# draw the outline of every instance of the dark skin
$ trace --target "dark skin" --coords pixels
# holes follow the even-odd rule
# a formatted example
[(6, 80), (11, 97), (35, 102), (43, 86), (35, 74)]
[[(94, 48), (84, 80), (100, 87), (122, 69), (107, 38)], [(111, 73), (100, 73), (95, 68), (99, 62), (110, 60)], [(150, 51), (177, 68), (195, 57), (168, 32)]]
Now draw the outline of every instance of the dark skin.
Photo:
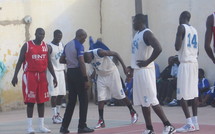
[(204, 44), (205, 50), (206, 52), (209, 57), (213, 62), (215, 65), (215, 59), (210, 43), (211, 45), (211, 42), (213, 33), (212, 29), (213, 31), (213, 26), (214, 22), (213, 15), (209, 15), (211, 16), (208, 16), (206, 23), (206, 27), (205, 38), (205, 46)]
[[(151, 31), (146, 31), (143, 36), (143, 39), (147, 46), (151, 46), (153, 49), (152, 55), (146, 60), (145, 61), (141, 60), (139, 60), (138, 59), (137, 64), (140, 68), (142, 67), (146, 67), (148, 65), (158, 57), (162, 50), (161, 46), (159, 42), (155, 37)], [(142, 105), (142, 111), (146, 124), (146, 126), (152, 126), (151, 116), (151, 112), (150, 107), (143, 107)], [(153, 109), (160, 119), (164, 122), (168, 121), (168, 120), (163, 111), (160, 105), (159, 104), (151, 107), (153, 108)], [(141, 21), (134, 18), (133, 23), (133, 27), (136, 31), (140, 32), (146, 29), (145, 23)]]
[[(185, 34), (185, 29), (183, 25), (181, 24), (185, 24), (189, 25), (189, 19), (191, 18), (188, 18), (184, 15), (181, 14), (179, 20), (179, 24), (176, 36), (175, 46), (175, 50), (178, 51), (181, 49), (182, 44)], [(190, 118), (191, 117), (190, 114), (188, 107), (187, 100), (184, 100), (183, 97), (180, 101), (180, 103), (186, 118)], [(195, 98), (191, 100), (192, 106), (193, 116), (197, 116), (197, 108), (198, 98)]]
[[(78, 29), (80, 30), (77, 30), (75, 39), (77, 40), (82, 44), (84, 43), (87, 37), (87, 33), (82, 29)], [(85, 61), (84, 63), (84, 58), (83, 56), (79, 56), (78, 59), (80, 66), (83, 77), (87, 77), (86, 68)], [(63, 64), (66, 64), (66, 58), (65, 56), (61, 56), (59, 62)], [(90, 86), (88, 81), (86, 81), (85, 84), (85, 89), (88, 89)]]
[[(125, 65), (122, 59), (118, 53), (113, 51), (108, 51), (101, 49), (98, 50), (98, 55), (101, 57), (110, 56), (114, 56), (121, 64), (123, 68), (124, 72), (127, 76), (128, 73), (128, 70)], [(86, 64), (87, 63), (91, 63), (91, 61), (92, 61), (94, 57), (92, 53), (90, 52), (85, 52), (84, 56)], [(98, 104), (98, 110), (102, 110), (104, 109), (105, 101), (99, 101)], [(131, 105), (131, 104), (128, 98), (126, 97), (121, 100), (128, 106)]]
[[(63, 95), (60, 95), (56, 96), (51, 96), (51, 105), (52, 107), (56, 107), (56, 105), (61, 105), (62, 99), (64, 96)], [(53, 44), (57, 46), (59, 46), (59, 44), (62, 38), (62, 34), (63, 33), (59, 32), (55, 34), (54, 35), (54, 39), (53, 37), (52, 44)], [(51, 45), (48, 45), (48, 46), (50, 50), (49, 53), (50, 51), (50, 55), (52, 53), (52, 49)]]
[[(25, 43), (22, 47), (21, 49), (19, 58), (16, 66), (15, 71), (13, 78), (11, 82), (14, 87), (16, 86), (18, 82), (18, 78), (17, 77), (19, 71), (22, 65), (25, 60), (25, 54), (27, 50), (27, 43)], [(33, 41), (35, 45), (40, 45), (42, 42), (45, 36), (45, 32), (42, 28), (38, 28), (36, 31), (35, 36), (36, 37)], [(58, 86), (57, 85), (57, 81), (52, 64), (50, 59), (50, 55), (48, 51), (48, 67), (48, 68), (54, 79), (53, 78), (54, 87)], [(34, 103), (27, 103), (27, 116), (28, 118), (32, 118), (33, 117), (33, 113)], [(42, 104), (38, 104), (38, 116), (40, 117), (44, 117), (44, 103), (40, 103)], [(49, 52), (50, 50), (48, 49)]]

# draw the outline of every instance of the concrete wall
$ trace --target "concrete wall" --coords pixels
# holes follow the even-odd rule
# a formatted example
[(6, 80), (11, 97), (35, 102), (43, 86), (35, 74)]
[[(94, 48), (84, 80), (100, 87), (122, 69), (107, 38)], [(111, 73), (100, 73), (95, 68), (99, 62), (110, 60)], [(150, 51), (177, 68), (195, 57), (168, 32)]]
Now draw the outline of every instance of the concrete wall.
[[(58, 0), (1, 0), (0, 5), (1, 8), (0, 13), (0, 61), (3, 61), (7, 68), (7, 71), (3, 77), (0, 81), (0, 106), (2, 110), (5, 110), (13, 108), (23, 107), (23, 101), (21, 89), (21, 81), (22, 71), (20, 71), (18, 79), (19, 79), (18, 85), (14, 88), (10, 83), (12, 78), (19, 54), (21, 47), (27, 39), (34, 39), (35, 28), (42, 27), (46, 32), (45, 41), (50, 42), (53, 37), (53, 31), (56, 29), (60, 29), (63, 33), (63, 37), (62, 41), (66, 43), (74, 38), (76, 30), (80, 28), (84, 28), (89, 35), (96, 36), (100, 36), (100, 15), (99, 17), (100, 1), (98, 0)], [(26, 15), (30, 15), (32, 18), (32, 22), (29, 26), (23, 23), (23, 19)], [(85, 45), (88, 49), (88, 41), (86, 41)]]

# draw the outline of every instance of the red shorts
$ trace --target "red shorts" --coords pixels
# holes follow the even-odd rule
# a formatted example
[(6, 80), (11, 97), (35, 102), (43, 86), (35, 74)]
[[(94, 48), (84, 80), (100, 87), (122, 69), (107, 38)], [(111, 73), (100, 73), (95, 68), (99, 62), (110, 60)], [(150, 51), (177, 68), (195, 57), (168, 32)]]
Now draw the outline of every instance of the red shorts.
[(48, 86), (48, 84), (46, 76), (46, 72), (24, 72), (22, 82), (23, 95), (24, 99), (24, 103), (43, 103), (47, 101), (49, 101)]

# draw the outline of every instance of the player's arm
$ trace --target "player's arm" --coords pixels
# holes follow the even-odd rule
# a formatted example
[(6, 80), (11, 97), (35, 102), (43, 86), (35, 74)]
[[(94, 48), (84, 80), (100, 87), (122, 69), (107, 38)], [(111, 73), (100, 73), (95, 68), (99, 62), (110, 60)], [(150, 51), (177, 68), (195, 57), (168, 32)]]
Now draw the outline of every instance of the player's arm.
[(122, 59), (118, 53), (113, 51), (109, 51), (101, 49), (98, 50), (98, 55), (102, 57), (107, 56), (114, 56), (121, 64), (123, 68), (125, 74), (127, 75), (127, 70), (125, 65)]
[(87, 77), (86, 67), (84, 59), (84, 56), (79, 56), (78, 59), (80, 66), (81, 71), (84, 79), (85, 85), (85, 89), (88, 89), (89, 88), (88, 75)]
[(50, 72), (54, 79), (53, 78), (54, 87), (57, 87), (57, 80), (54, 70), (51, 60), (50, 55), (50, 49), (48, 46), (48, 68)]
[(11, 82), (14, 87), (16, 87), (14, 86), (18, 83), (18, 79), (17, 76), (23, 62), (24, 62), (25, 58), (25, 54), (27, 50), (27, 43), (25, 43), (22, 47), (20, 51), (20, 53), (18, 61), (16, 65), (16, 66), (13, 78)]
[(59, 60), (60, 63), (62, 64), (66, 64), (66, 60), (65, 51), (65, 46), (62, 54)]
[(213, 23), (213, 15), (209, 15), (211, 16), (208, 16), (206, 23), (206, 27), (205, 38), (205, 46), (204, 44), (205, 50), (207, 54), (211, 59), (215, 64), (215, 60), (211, 46), (210, 46), (212, 38), (213, 31), (212, 30), (214, 21)]
[(175, 44), (175, 50), (178, 51), (181, 49), (182, 43), (185, 33), (185, 29), (183, 25), (179, 25), (177, 30)]
[(146, 31), (144, 35), (143, 34), (143, 39), (146, 44), (147, 45), (152, 47), (153, 49), (152, 55), (146, 60), (145, 61), (139, 60), (137, 61), (137, 65), (140, 67), (145, 67), (157, 58), (162, 51), (162, 48), (159, 42), (155, 37), (151, 31)]
[(52, 49), (51, 45), (47, 44), (49, 51), (50, 55), (52, 53)]

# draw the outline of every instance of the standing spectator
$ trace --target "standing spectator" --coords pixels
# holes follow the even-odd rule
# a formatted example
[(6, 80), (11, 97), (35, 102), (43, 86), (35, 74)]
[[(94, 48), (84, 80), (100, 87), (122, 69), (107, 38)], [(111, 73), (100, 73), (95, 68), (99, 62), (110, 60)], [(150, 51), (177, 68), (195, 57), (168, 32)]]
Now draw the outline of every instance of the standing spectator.
[(126, 96), (123, 90), (123, 88), (121, 82), (120, 75), (116, 65), (115, 64), (110, 57), (110, 56), (114, 56), (121, 64), (123, 68), (125, 74), (127, 74), (127, 71), (123, 61), (119, 55), (118, 53), (101, 49), (93, 49), (93, 50), (84, 54), (84, 58), (86, 63), (88, 63), (92, 64), (98, 75), (97, 83), (98, 95), (98, 103), (99, 119), (98, 123), (95, 128), (97, 128), (96, 129), (105, 127), (105, 124), (103, 116), (104, 110), (104, 105), (106, 100), (111, 99), (111, 97), (121, 100), (126, 104), (130, 112), (131, 116), (131, 124), (132, 124), (136, 123), (138, 119), (136, 111), (133, 108), (131, 103)]
[(67, 65), (67, 78), (69, 94), (68, 97), (69, 97), (67, 106), (64, 115), (62, 125), (60, 129), (60, 132), (64, 134), (69, 132), (68, 128), (72, 117), (77, 100), (77, 95), (79, 100), (80, 104), (79, 118), (78, 133), (89, 133), (95, 131), (92, 129), (88, 128), (86, 123), (88, 106), (88, 98), (87, 89), (89, 88), (89, 84), (88, 79), (86, 72), (86, 68), (83, 55), (84, 55), (84, 49), (83, 42), (84, 44), (86, 37), (87, 39), (87, 33), (82, 29), (80, 29), (76, 31), (76, 34), (75, 39), (71, 40), (73, 41), (68, 42), (64, 48), (64, 51), (60, 59), (60, 63), (66, 63)]
[(47, 102), (49, 99), (48, 88), (48, 84), (46, 76), (46, 73), (47, 67), (54, 79), (53, 80), (54, 87), (58, 86), (57, 85), (57, 81), (51, 61), (49, 51), (50, 51), (46, 44), (43, 40), (45, 36), (45, 31), (41, 28), (37, 28), (35, 34), (36, 38), (27, 42), (23, 45), (21, 49), (19, 58), (16, 66), (14, 75), (12, 81), (13, 86), (17, 85), (18, 80), (17, 76), (22, 64), (23, 64), (24, 73), (23, 74), (22, 84), (23, 90), (24, 102), (27, 106), (27, 132), (28, 134), (32, 134), (36, 133), (32, 126), (32, 121), (34, 106), (35, 103), (37, 103), (37, 107), (39, 119), (39, 132), (45, 133), (49, 133), (52, 131), (44, 127), (44, 113), (45, 111), (44, 106), (44, 102)]
[[(177, 132), (184, 132), (195, 131), (199, 130), (199, 127), (197, 118), (198, 88), (198, 63), (197, 59), (198, 55), (198, 35), (196, 29), (192, 26), (189, 23), (191, 16), (191, 14), (187, 11), (183, 11), (180, 16), (179, 20), (179, 24), (176, 36), (175, 46), (175, 50), (178, 51), (178, 56), (180, 63), (178, 70), (177, 83), (177, 99), (180, 100), (180, 103), (186, 118), (186, 124), (180, 128), (177, 129)], [(188, 103), (187, 102), (188, 100), (192, 100), (191, 101), (193, 116), (191, 117), (188, 107)]]
[(215, 11), (213, 14), (209, 15), (206, 22), (206, 26), (205, 39), (205, 48), (206, 52), (213, 62), (215, 65), (215, 59), (212, 49), (210, 45), (211, 44), (212, 36), (213, 36), (214, 43), (213, 44), (214, 50), (215, 48)]
[(156, 79), (155, 74), (155, 68), (154, 61), (158, 56), (161, 53), (162, 49), (160, 44), (153, 34), (150, 29), (146, 28), (146, 22), (145, 18), (143, 14), (137, 14), (134, 18), (133, 23), (133, 27), (137, 32), (134, 37), (132, 47), (131, 63), (131, 67), (134, 69), (133, 84), (133, 99), (134, 105), (141, 105), (142, 109), (142, 112), (145, 120), (146, 126), (146, 130), (142, 133), (145, 134), (154, 134), (154, 130), (152, 125), (150, 107), (151, 105), (155, 112), (162, 121), (164, 125), (163, 134), (171, 134), (175, 133), (175, 129), (168, 120), (163, 111), (161, 105), (160, 107), (159, 102), (157, 98)]
[(51, 97), (51, 104), (53, 113), (53, 117), (52, 120), (54, 124), (58, 124), (62, 123), (62, 118), (60, 115), (60, 111), (62, 100), (62, 99), (66, 94), (65, 76), (64, 73), (65, 69), (65, 65), (59, 63), (59, 60), (61, 55), (63, 51), (63, 45), (61, 42), (62, 36), (62, 32), (59, 30), (55, 30), (54, 33), (54, 37), (52, 41), (48, 46), (50, 50), (50, 56), (55, 72), (58, 82), (58, 86), (56, 87), (53, 86), (53, 80), (49, 71), (47, 71), (47, 77), (49, 85), (48, 87), (49, 89), (49, 93)]

